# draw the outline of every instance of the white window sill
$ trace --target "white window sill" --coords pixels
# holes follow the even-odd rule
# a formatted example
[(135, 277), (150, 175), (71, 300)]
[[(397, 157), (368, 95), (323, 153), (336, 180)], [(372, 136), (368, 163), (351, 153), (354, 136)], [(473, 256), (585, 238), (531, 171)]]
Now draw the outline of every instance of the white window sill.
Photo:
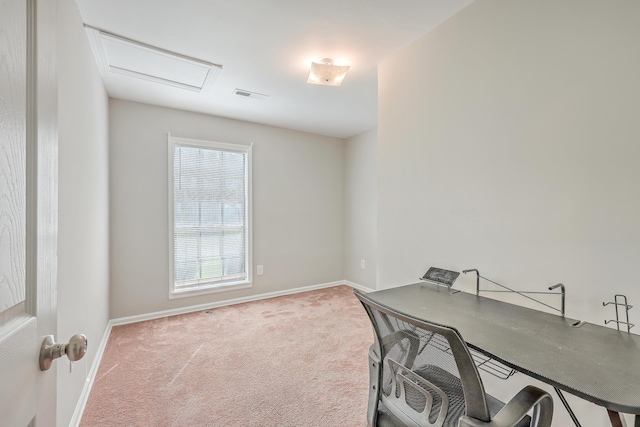
[(243, 281), (241, 282), (237, 282), (225, 284), (213, 285), (204, 285), (200, 287), (175, 291), (176, 290), (170, 290), (169, 297), (170, 300), (204, 295), (230, 291), (251, 288), (253, 283), (250, 281)]

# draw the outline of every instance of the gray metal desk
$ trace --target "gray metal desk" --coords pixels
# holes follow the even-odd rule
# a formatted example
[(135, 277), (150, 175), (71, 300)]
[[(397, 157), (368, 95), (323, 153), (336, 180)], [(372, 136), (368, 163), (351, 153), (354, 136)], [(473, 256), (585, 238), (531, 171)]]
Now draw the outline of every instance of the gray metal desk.
[(416, 284), (369, 293), (368, 297), (377, 302), (418, 318), (455, 327), (462, 335), (470, 347), (518, 371), (557, 388), (606, 408), (613, 426), (624, 426), (624, 420), (618, 413), (636, 414), (635, 426), (640, 427), (640, 340), (640, 336), (585, 322), (581, 327), (573, 327), (574, 320), (463, 292), (451, 293), (448, 288), (425, 283)]

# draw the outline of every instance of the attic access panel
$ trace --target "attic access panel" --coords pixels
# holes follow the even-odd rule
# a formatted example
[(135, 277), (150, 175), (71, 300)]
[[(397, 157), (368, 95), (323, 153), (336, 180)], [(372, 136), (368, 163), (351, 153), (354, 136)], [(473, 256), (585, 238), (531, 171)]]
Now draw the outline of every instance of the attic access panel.
[(222, 68), (220, 65), (211, 63), (152, 46), (95, 28), (84, 25), (101, 72), (106, 76), (113, 73), (129, 76), (193, 91), (201, 92), (209, 89)]

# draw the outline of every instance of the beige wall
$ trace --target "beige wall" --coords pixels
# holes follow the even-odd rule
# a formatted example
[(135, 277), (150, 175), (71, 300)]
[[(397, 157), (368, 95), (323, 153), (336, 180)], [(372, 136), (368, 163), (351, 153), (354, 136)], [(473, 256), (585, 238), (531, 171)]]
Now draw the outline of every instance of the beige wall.
[[(376, 289), (377, 229), (377, 208), (376, 204), (377, 196), (377, 130), (373, 129), (345, 140), (345, 209), (344, 213), (345, 229), (345, 262), (344, 267), (345, 279), (371, 289)], [(361, 260), (365, 260), (365, 269), (361, 268)]]
[(58, 0), (58, 69), (59, 177), (58, 295), (58, 314), (57, 341), (65, 342), (75, 333), (87, 334), (89, 344), (87, 356), (76, 364), (70, 374), (68, 361), (61, 359), (56, 363), (58, 379), (57, 426), (68, 426), (85, 383), (88, 370), (93, 362), (109, 318), (109, 271), (108, 248), (109, 240), (108, 217), (108, 100), (83, 29), (80, 15), (74, 0)]
[[(615, 315), (610, 307), (601, 306), (617, 293), (627, 294), (631, 305), (640, 303), (637, 268), (640, 251), (640, 203), (637, 187), (640, 177), (640, 121), (637, 117), (640, 94), (640, 28), (637, 24), (640, 2), (585, 0), (522, 0), (514, 1), (478, 0), (438, 28), (382, 62), (379, 76), (378, 287), (383, 288), (412, 282), (431, 265), (458, 270), (477, 267), (483, 275), (522, 290), (541, 290), (560, 281), (567, 286), (567, 315), (599, 324)], [(595, 425), (606, 425), (606, 415), (591, 404), (578, 403), (579, 416)], [(571, 424), (557, 400), (555, 426)], [(456, 286), (471, 289), (474, 279), (462, 276)]]
[[(343, 279), (344, 142), (340, 139), (114, 99), (110, 99), (110, 166), (111, 284), (110, 288), (111, 318), (118, 318), (332, 282)], [(253, 288), (174, 300), (168, 300), (167, 132), (175, 136), (233, 143), (253, 143), (253, 266), (264, 265), (264, 276), (254, 275)]]

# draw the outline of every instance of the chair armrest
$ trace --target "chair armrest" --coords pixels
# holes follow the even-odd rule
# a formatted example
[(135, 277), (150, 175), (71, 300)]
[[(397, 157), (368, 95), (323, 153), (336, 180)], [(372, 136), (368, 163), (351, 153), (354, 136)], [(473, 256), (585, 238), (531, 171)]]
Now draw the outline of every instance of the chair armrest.
[(532, 427), (550, 427), (553, 413), (553, 401), (550, 395), (546, 392), (533, 386), (526, 386), (505, 405), (495, 416), (491, 421), (487, 422), (480, 421), (466, 416), (461, 417), (458, 427), (514, 427), (524, 418), (531, 409), (533, 409), (533, 414), (531, 424)]

